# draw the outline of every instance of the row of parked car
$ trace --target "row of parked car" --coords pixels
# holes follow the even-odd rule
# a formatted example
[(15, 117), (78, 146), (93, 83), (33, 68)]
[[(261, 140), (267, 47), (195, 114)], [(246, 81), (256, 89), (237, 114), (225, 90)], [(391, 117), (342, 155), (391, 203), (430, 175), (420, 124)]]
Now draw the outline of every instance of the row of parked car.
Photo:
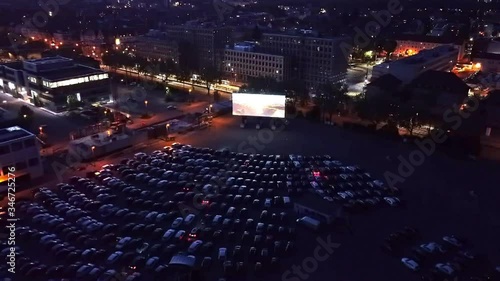
[(222, 277), (252, 272), (258, 274), (279, 268), (282, 259), (290, 258), (295, 252), (296, 231), (294, 214), (290, 211), (294, 198), (312, 190), (325, 200), (341, 202), (345, 207), (363, 204), (393, 204), (395, 191), (387, 188), (359, 168), (343, 165), (329, 156), (271, 155), (248, 154), (176, 144), (149, 154), (139, 153), (118, 163), (108, 164), (84, 177), (73, 177), (53, 188), (40, 188), (33, 191), (33, 200), (19, 204), (19, 214), (23, 219), (19, 224), (20, 239), (30, 246), (17, 249), (21, 252), (20, 266), (24, 266), (20, 276), (40, 276), (73, 278), (102, 281), (111, 280), (117, 273), (124, 280), (161, 280), (173, 270), (169, 265), (172, 258), (180, 256), (192, 258), (195, 267), (214, 277)]
[(468, 276), (469, 280), (498, 280), (500, 276), (499, 268), (490, 270), (491, 275), (486, 272), (489, 262), (486, 256), (473, 254), (467, 248), (468, 244), (466, 239), (451, 235), (441, 237), (440, 241), (423, 242), (420, 232), (413, 228), (407, 227), (402, 230), (392, 233), (387, 237), (382, 247), (385, 252), (397, 256), (405, 256), (400, 259), (402, 264), (412, 271), (421, 275), (422, 280), (456, 280), (452, 278)]
[(305, 172), (308, 181), (311, 188), (323, 199), (343, 206), (345, 210), (353, 212), (359, 212), (383, 206), (398, 207), (404, 206), (404, 201), (398, 197), (399, 191), (397, 188), (390, 188), (386, 186), (379, 180), (373, 179), (371, 175), (360, 168), (355, 166), (344, 165), (340, 162), (332, 159), (328, 156), (316, 157), (305, 157), (298, 155), (290, 155), (290, 159), (296, 168)]

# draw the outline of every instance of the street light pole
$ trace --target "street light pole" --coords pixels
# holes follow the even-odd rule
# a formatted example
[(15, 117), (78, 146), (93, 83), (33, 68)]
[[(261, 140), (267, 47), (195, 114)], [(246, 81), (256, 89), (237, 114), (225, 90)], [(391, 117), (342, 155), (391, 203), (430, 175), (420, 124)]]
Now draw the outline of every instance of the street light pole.
[(146, 110), (146, 115), (148, 115), (148, 101), (146, 100), (144, 101)]
[(95, 148), (97, 147), (93, 146), (91, 147), (92, 153), (92, 165), (95, 166), (95, 161), (94, 163), (95, 159)]

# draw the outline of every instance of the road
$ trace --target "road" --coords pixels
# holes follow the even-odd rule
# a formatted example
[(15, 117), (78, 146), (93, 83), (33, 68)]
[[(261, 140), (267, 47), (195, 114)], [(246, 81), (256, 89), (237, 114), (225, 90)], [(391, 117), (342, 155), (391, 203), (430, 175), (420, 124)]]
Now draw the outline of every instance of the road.
[[(210, 98), (205, 94), (200, 95), (194, 94), (196, 102), (190, 103), (166, 103), (164, 99), (164, 95), (161, 91), (155, 90), (144, 91), (141, 87), (127, 87), (118, 85), (117, 89), (118, 95), (125, 97), (120, 99), (119, 106), (111, 104), (105, 106), (127, 113), (131, 113), (132, 124), (128, 125), (131, 129), (138, 129), (152, 125), (188, 113), (203, 112), (209, 105)], [(26, 105), (32, 109), (34, 113), (33, 123), (30, 129), (32, 133), (39, 134), (39, 126), (46, 125), (44, 132), (48, 139), (47, 143), (51, 145), (51, 147), (42, 151), (43, 154), (50, 154), (65, 149), (70, 139), (70, 133), (78, 129), (94, 124), (93, 122), (77, 115), (68, 116), (54, 114), (3, 93), (0, 93), (0, 106), (16, 114), (23, 105)], [(167, 105), (174, 105), (178, 108), (175, 110), (167, 110)], [(134, 97), (137, 102), (127, 102), (128, 96)], [(152, 117), (144, 120), (140, 116), (146, 113)], [(148, 100), (147, 107), (143, 101)]]
[[(371, 72), (372, 66), (365, 64), (356, 64), (356, 65), (347, 69), (347, 76), (348, 94), (352, 96), (358, 95), (362, 92), (365, 85), (365, 79), (371, 76)], [(366, 76), (368, 71), (368, 77)]]
[[(0, 92), (0, 98), (2, 101), (0, 106), (12, 112), (17, 114), (21, 106), (25, 105), (32, 109), (34, 113), (33, 123), (30, 130), (38, 135), (38, 128), (43, 125), (47, 125), (44, 131), (49, 137), (49, 142), (55, 144), (69, 141), (69, 133), (77, 128), (87, 126), (91, 124), (91, 122), (83, 118), (78, 117), (74, 118), (63, 116), (53, 114), (38, 107), (36, 107), (19, 99), (14, 98), (11, 96)], [(6, 103), (2, 102), (6, 101)]]
[[(106, 71), (113, 72), (124, 75), (134, 75), (135, 78), (139, 78), (146, 84), (151, 81), (163, 83), (165, 80), (147, 75), (139, 74), (135, 71), (126, 71), (122, 69), (108, 68), (110, 67), (102, 66), (100, 67), (106, 70)], [(169, 86), (181, 89), (187, 89), (191, 88), (194, 93), (203, 94), (207, 94), (207, 89), (205, 85), (198, 84), (184, 83), (169, 80), (167, 83)], [(237, 92), (240, 88), (236, 86), (225, 85), (217, 86), (216, 84), (216, 88), (219, 92), (223, 98), (231, 99), (231, 92)], [(210, 93), (213, 94), (214, 90), (210, 90)], [(224, 87), (229, 89), (222, 88)]]

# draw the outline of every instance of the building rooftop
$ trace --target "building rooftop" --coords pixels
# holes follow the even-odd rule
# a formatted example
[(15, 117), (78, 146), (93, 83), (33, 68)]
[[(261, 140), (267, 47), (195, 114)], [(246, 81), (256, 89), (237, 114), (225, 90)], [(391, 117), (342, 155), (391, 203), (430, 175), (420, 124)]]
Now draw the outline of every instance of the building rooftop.
[(437, 90), (440, 89), (445, 89), (451, 93), (459, 95), (467, 95), (470, 88), (466, 83), (452, 72), (439, 71), (433, 70), (428, 70), (421, 74), (413, 80), (409, 85), (416, 88), (425, 88)]
[(379, 65), (382, 66), (388, 67), (391, 65), (413, 65), (417, 66), (422, 64), (451, 52), (457, 52), (458, 50), (452, 45), (442, 45), (444, 46), (439, 46), (435, 48), (427, 50), (422, 50), (418, 53), (414, 55), (403, 58), (394, 61), (386, 62)]
[(324, 37), (320, 36), (317, 32), (310, 31), (312, 32), (306, 32), (309, 30), (292, 30), (294, 31), (281, 32), (275, 31), (277, 32), (267, 32), (263, 33), (263, 36), (284, 36), (300, 38), (304, 38), (320, 40), (331, 40), (333, 41), (341, 39), (341, 40), (345, 40), (347, 37), (343, 36), (331, 37)]
[(48, 80), (54, 81), (63, 79), (68, 78), (73, 78), (86, 75), (95, 74), (102, 74), (107, 72), (101, 70), (78, 64), (75, 64), (73, 67), (44, 72), (39, 75)]
[(302, 196), (295, 198), (293, 202), (300, 205), (313, 209), (325, 214), (330, 215), (334, 217), (342, 217), (343, 213), (342, 206), (330, 201), (325, 200), (318, 195), (312, 192), (305, 192)]
[(394, 89), (402, 83), (402, 81), (391, 74), (385, 74), (376, 79), (372, 82), (367, 85), (377, 87), (381, 89), (388, 90)]
[(38, 65), (53, 64), (53, 63), (66, 62), (71, 62), (72, 60), (68, 58), (65, 58), (60, 56), (56, 56), (54, 57), (47, 57), (39, 59), (35, 59), (26, 61), (26, 63)]
[(493, 60), (500, 60), (500, 53), (488, 53), (482, 52), (475, 55), (474, 54), (474, 58), (488, 59)]
[(0, 143), (8, 142), (13, 140), (34, 136), (33, 134), (20, 127), (16, 126), (5, 128), (0, 129)]
[(407, 34), (403, 34), (396, 37), (395, 40), (404, 41), (426, 42), (430, 43), (451, 44), (462, 44), (464, 40), (464, 39), (460, 38), (445, 36), (433, 36), (425, 35)]
[(6, 67), (18, 70), (22, 70), (23, 68), (23, 63), (20, 61), (17, 61), (13, 62), (3, 63), (2, 65)]

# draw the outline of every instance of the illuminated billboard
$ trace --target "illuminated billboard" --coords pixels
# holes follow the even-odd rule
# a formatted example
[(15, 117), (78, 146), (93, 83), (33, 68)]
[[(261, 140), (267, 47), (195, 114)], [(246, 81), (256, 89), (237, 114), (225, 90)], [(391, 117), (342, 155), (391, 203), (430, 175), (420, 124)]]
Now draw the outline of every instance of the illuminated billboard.
[(285, 118), (285, 95), (254, 94), (240, 93), (233, 93), (232, 96), (233, 111), (233, 115), (242, 116), (268, 117), (277, 118)]

